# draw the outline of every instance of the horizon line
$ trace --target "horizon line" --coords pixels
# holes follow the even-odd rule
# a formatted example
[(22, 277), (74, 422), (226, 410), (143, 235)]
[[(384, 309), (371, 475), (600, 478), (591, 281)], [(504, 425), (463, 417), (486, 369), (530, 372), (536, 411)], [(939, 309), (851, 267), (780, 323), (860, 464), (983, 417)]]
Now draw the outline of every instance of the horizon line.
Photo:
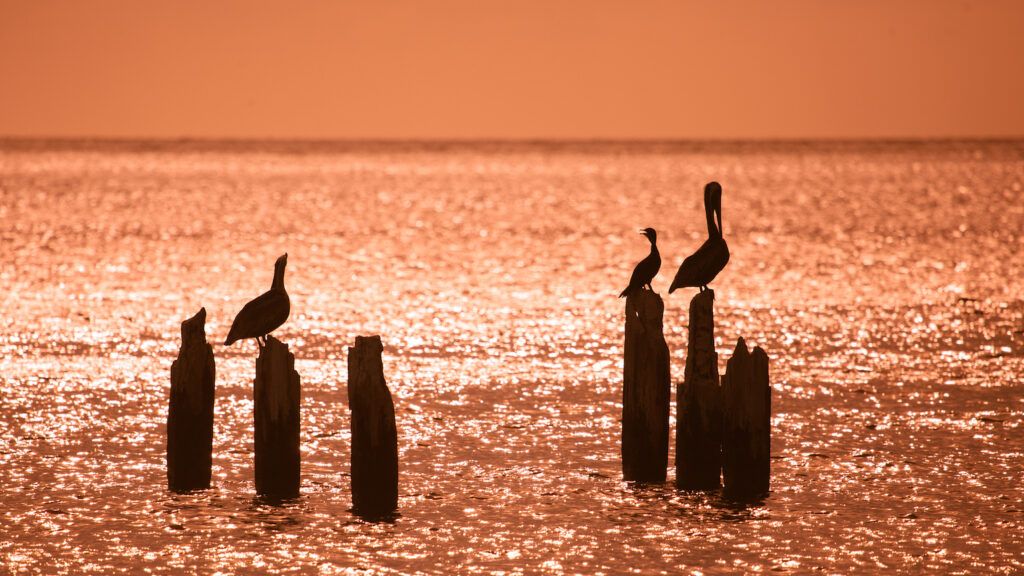
[(328, 144), (388, 146), (393, 145), (431, 145), (450, 146), (473, 145), (661, 145), (712, 144), (722, 145), (737, 144), (850, 144), (865, 143), (888, 144), (965, 143), (1013, 143), (1024, 142), (1024, 134), (1012, 136), (891, 136), (869, 137), (763, 137), (741, 138), (594, 138), (569, 137), (563, 138), (497, 138), (485, 137), (445, 138), (341, 137), (337, 138), (305, 137), (230, 137), (192, 136), (178, 137), (156, 136), (84, 136), (6, 135), (0, 134), (0, 147), (10, 144), (152, 144), (163, 145), (186, 144), (252, 144), (305, 145)]

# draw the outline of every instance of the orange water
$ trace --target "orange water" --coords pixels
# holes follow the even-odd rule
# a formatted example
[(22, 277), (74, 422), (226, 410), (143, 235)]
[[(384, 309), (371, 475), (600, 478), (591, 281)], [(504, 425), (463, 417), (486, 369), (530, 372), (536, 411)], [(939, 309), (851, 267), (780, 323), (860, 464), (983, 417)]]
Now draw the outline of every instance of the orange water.
[[(200, 572), (333, 573), (374, 569), (429, 573), (514, 572), (650, 573), (756, 571), (1024, 572), (1024, 143), (611, 145), (70, 144), (8, 142), (0, 145), (0, 298), (6, 320), (0, 329), (0, 573)], [(675, 380), (682, 376), (688, 291), (665, 293), (676, 266), (705, 236), (701, 188), (711, 178), (723, 183), (724, 228), (733, 259), (716, 281), (718, 343), (722, 367), (739, 335), (769, 351), (774, 392), (772, 494), (761, 506), (731, 506), (712, 494), (683, 494), (666, 485), (634, 486), (622, 483), (618, 453), (623, 302), (615, 297), (648, 247), (636, 229), (654, 226), (665, 264), (654, 285), (667, 299), (666, 324)], [(287, 251), (292, 317), (276, 334), (294, 350), (302, 384), (302, 498), (278, 508), (253, 499), (251, 389), (255, 344), (219, 346), (236, 311), (270, 285), (273, 261)], [(385, 369), (396, 404), (401, 458), (400, 515), (393, 523), (366, 523), (350, 514), (345, 351), (356, 335), (380, 333), (385, 343)], [(218, 375), (212, 490), (177, 496), (166, 491), (164, 430), (171, 363), (178, 350), (180, 322), (205, 305)]]

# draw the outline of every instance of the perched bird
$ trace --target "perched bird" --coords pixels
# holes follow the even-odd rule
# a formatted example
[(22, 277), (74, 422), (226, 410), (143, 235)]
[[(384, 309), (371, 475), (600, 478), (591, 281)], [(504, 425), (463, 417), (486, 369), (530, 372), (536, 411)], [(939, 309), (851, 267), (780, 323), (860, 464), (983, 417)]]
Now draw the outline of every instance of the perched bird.
[(240, 339), (255, 338), (260, 346), (265, 345), (266, 336), (285, 322), (290, 314), (290, 301), (284, 285), (284, 277), (287, 258), (287, 253), (278, 258), (275, 264), (274, 278), (270, 290), (245, 305), (235, 318), (224, 344), (228, 346)]
[(658, 272), (661, 265), (661, 259), (660, 254), (656, 245), (656, 231), (652, 228), (646, 228), (639, 233), (646, 236), (650, 242), (651, 246), (649, 255), (638, 263), (635, 267), (628, 286), (620, 293), (619, 298), (626, 296), (637, 290), (641, 290), (645, 287), (652, 290), (651, 282)]
[[(721, 200), (722, 190), (720, 185), (713, 181), (706, 185), (704, 191), (704, 203), (709, 237), (698, 250), (683, 261), (669, 289), (670, 294), (679, 287), (699, 287), (702, 292), (706, 289), (708, 285), (727, 264), (729, 260), (729, 250), (723, 235), (721, 215)], [(715, 219), (717, 215), (717, 227)]]

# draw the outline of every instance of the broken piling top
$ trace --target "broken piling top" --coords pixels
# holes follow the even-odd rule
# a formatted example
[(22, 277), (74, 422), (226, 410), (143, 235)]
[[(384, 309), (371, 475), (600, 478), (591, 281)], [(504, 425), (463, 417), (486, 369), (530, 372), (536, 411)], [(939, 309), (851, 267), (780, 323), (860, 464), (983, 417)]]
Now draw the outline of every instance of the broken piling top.
[(211, 345), (206, 341), (205, 328), (206, 311), (203, 307), (198, 313), (181, 324), (182, 343), (177, 357), (171, 367), (171, 386), (167, 419), (167, 448), (166, 452), (168, 483), (170, 490), (183, 491), (209, 488), (211, 478), (213, 417), (215, 390), (215, 362)]
[(275, 421), (287, 419), (293, 410), (298, 410), (300, 390), (298, 375), (294, 368), (294, 355), (289, 352), (288, 346), (269, 334), (266, 338), (266, 345), (260, 347), (256, 363), (257, 376), (255, 381), (256, 393), (265, 400), (269, 416)]
[(356, 513), (366, 517), (386, 517), (398, 508), (398, 448), (394, 404), (383, 373), (382, 354), (383, 346), (379, 336), (358, 336), (354, 346), (348, 348), (348, 376), (347, 389), (351, 418), (351, 473), (353, 509)]
[(289, 497), (298, 496), (300, 487), (300, 448), (299, 443), (300, 421), (300, 378), (294, 367), (294, 355), (289, 352), (288, 346), (271, 336), (267, 336), (265, 345), (261, 347), (256, 362), (256, 375), (254, 385), (254, 411), (255, 483), (258, 494), (276, 497)]
[(632, 323), (637, 323), (639, 328), (651, 332), (651, 336), (664, 338), (662, 332), (664, 308), (663, 299), (656, 292), (641, 289), (632, 291), (626, 298), (625, 308), (627, 332), (630, 328)]
[(722, 386), (723, 402), (723, 467), (726, 495), (735, 498), (755, 497), (765, 494), (769, 490), (771, 393), (769, 377), (769, 358), (762, 348), (757, 347), (750, 353), (744, 340), (740, 338), (728, 363)]
[[(348, 376), (347, 391), (350, 401), (355, 396), (362, 398), (369, 394), (379, 394), (381, 386), (390, 397), (383, 374), (382, 354), (383, 348), (382, 341), (379, 335), (372, 336), (356, 336), (355, 345), (348, 348)], [(353, 386), (359, 389), (354, 391)]]
[(713, 290), (708, 289), (695, 295), (691, 300), (689, 310), (688, 350), (684, 378), (688, 380), (692, 378), (702, 381), (713, 381), (716, 385), (719, 380), (717, 365), (718, 356), (715, 347), (714, 324), (714, 304), (715, 296)]
[(181, 327), (181, 335), (183, 346), (185, 346), (199, 342), (206, 345), (205, 322), (207, 313), (203, 306), (194, 316), (182, 322)]
[(177, 359), (171, 365), (172, 402), (175, 398), (184, 398), (193, 415), (202, 411), (208, 395), (212, 404), (212, 399), (215, 370), (212, 346), (207, 342), (205, 330), (206, 311), (204, 306), (192, 317), (181, 323), (181, 334), (182, 342)]
[(767, 428), (770, 418), (770, 387), (768, 379), (768, 355), (759, 347), (755, 347), (753, 353), (749, 352), (745, 340), (741, 337), (738, 341), (732, 357), (727, 362), (726, 374), (722, 381), (724, 409), (729, 418), (738, 425), (752, 429)]

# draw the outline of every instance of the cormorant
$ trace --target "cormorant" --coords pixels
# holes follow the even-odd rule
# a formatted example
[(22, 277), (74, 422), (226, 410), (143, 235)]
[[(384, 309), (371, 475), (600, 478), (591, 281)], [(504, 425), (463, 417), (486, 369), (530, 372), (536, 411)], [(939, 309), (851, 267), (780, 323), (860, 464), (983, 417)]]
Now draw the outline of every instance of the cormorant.
[[(705, 186), (704, 193), (704, 203), (709, 237), (698, 250), (683, 261), (669, 289), (670, 294), (679, 287), (699, 287), (702, 292), (707, 286), (727, 264), (730, 256), (727, 244), (723, 237), (721, 209), (721, 200), (722, 190), (719, 183), (712, 181)], [(715, 220), (717, 215), (717, 227)]]
[(658, 272), (661, 265), (661, 258), (656, 243), (656, 231), (652, 228), (646, 228), (639, 233), (646, 236), (650, 242), (651, 246), (649, 255), (638, 263), (635, 267), (628, 286), (620, 293), (619, 298), (625, 297), (636, 290), (642, 289), (646, 286), (649, 289), (653, 290), (651, 282)]
[(235, 318), (224, 344), (228, 346), (240, 339), (255, 338), (260, 346), (265, 345), (265, 339), (268, 334), (283, 324), (288, 318), (290, 311), (290, 301), (284, 285), (284, 277), (287, 258), (287, 253), (278, 258), (275, 264), (275, 271), (271, 289), (245, 305)]

